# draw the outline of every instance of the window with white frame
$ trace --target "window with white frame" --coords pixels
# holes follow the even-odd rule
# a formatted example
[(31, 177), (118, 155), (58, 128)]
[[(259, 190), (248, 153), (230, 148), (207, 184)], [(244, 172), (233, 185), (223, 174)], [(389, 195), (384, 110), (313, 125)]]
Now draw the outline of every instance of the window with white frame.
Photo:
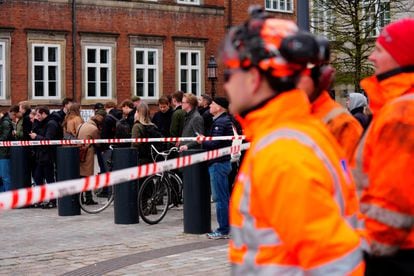
[(201, 92), (201, 72), (200, 51), (196, 50), (179, 50), (179, 89), (184, 92), (190, 92), (194, 94), (199, 96)]
[(134, 69), (135, 95), (145, 98), (153, 99), (157, 99), (159, 94), (158, 71), (158, 49), (142, 48), (135, 48), (134, 54)]
[(363, 23), (364, 25), (364, 29), (369, 31), (368, 35), (372, 37), (377, 37), (380, 33), (382, 29), (385, 25), (389, 24), (391, 20), (390, 11), (390, 2), (387, 0), (379, 1), (365, 0), (363, 3), (363, 11), (365, 19)]
[(4, 42), (0, 42), (0, 99), (5, 99), (6, 76), (5, 67), (6, 69), (5, 54), (5, 44)]
[(265, 9), (269, 11), (286, 12), (293, 12), (293, 0), (265, 0)]
[(326, 36), (330, 39), (331, 37), (331, 33), (330, 33), (328, 28), (331, 26), (334, 19), (332, 15), (332, 10), (326, 8), (326, 2), (330, 0), (315, 0), (313, 1), (312, 2), (312, 16), (311, 20), (312, 24), (312, 31), (313, 31), (318, 34)]
[(111, 98), (112, 91), (112, 76), (111, 72), (112, 62), (111, 47), (93, 46), (86, 46), (85, 49), (85, 70), (86, 92), (85, 94), (87, 99), (90, 98)]
[(55, 99), (60, 98), (61, 80), (60, 72), (61, 72), (60, 44), (32, 44), (32, 95), (33, 99), (45, 99), (50, 98)]
[(184, 4), (191, 4), (198, 5), (200, 4), (200, 0), (177, 0), (177, 3)]

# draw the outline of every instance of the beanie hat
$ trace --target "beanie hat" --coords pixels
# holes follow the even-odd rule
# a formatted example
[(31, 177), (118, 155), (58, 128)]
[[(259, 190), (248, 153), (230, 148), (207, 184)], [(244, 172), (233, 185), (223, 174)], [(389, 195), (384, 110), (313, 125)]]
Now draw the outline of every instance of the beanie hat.
[(213, 101), (214, 102), (218, 105), (224, 108), (224, 109), (228, 109), (229, 105), (229, 103), (227, 99), (223, 97), (215, 97)]
[(104, 108), (104, 104), (100, 103), (96, 103), (94, 106), (95, 111), (96, 110), (103, 109)]
[(100, 115), (104, 117), (107, 115), (106, 111), (104, 109), (100, 109), (96, 111), (95, 115)]
[(412, 48), (414, 44), (414, 19), (409, 18), (405, 18), (397, 21), (386, 26), (382, 31), (380, 35), (377, 40), (380, 45), (385, 48), (387, 52), (391, 55), (400, 66), (414, 65), (414, 52)]

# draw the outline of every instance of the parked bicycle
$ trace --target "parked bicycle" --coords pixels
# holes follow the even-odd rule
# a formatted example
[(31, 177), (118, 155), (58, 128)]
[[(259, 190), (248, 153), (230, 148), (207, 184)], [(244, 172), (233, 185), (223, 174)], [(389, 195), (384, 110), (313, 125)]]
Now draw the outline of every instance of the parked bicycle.
[[(138, 195), (138, 212), (143, 221), (149, 224), (157, 224), (164, 218), (169, 208), (182, 204), (183, 183), (180, 177), (175, 173), (171, 171), (167, 171), (155, 174), (147, 178), (140, 187)], [(157, 158), (160, 157), (164, 158), (165, 163), (172, 152), (178, 152), (178, 147), (173, 147), (166, 151), (159, 152), (152, 144), (151, 146), (151, 151), (152, 159), (156, 162)]]

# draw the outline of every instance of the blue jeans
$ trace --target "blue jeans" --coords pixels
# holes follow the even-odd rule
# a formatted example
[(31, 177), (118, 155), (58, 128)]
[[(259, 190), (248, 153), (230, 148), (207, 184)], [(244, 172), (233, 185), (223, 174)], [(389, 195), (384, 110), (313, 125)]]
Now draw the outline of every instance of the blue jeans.
[(214, 163), (209, 166), (210, 181), (212, 194), (214, 200), (216, 204), (216, 211), (217, 221), (219, 225), (218, 229), (216, 230), (222, 234), (227, 235), (229, 232), (229, 201), (230, 197), (228, 177), (231, 171), (231, 165), (229, 160), (224, 162), (218, 162)]
[(8, 191), (11, 189), (11, 185), (10, 166), (10, 159), (0, 159), (0, 176), (2, 180), (3, 185), (1, 186), (0, 187), (0, 192), (7, 191)]

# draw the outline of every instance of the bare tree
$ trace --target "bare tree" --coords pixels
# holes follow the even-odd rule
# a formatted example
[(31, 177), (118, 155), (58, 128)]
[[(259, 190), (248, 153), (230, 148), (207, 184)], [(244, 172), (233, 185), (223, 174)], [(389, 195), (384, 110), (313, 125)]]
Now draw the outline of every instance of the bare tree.
[(337, 71), (337, 81), (341, 83), (354, 83), (355, 91), (359, 91), (359, 83), (361, 79), (373, 72), (372, 66), (368, 61), (368, 57), (375, 44), (375, 39), (382, 27), (390, 22), (391, 14), (391, 5), (394, 10), (409, 12), (413, 8), (414, 4), (412, 0), (312, 0), (312, 18), (311, 27), (314, 32), (325, 35), (331, 40), (331, 46), (333, 55), (332, 62)]

